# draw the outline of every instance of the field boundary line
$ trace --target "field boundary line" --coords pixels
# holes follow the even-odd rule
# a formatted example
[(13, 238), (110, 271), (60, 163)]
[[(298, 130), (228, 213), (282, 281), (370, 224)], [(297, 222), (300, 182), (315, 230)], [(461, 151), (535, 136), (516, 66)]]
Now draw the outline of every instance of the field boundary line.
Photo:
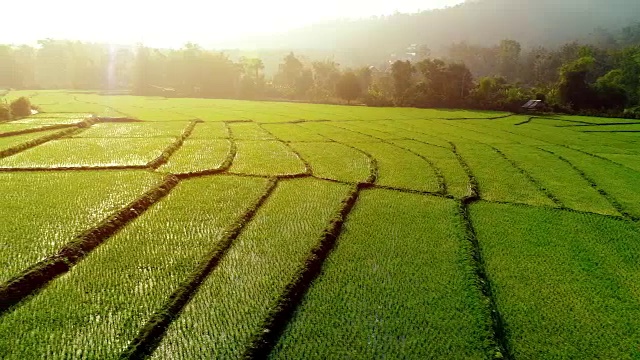
[(146, 166), (154, 170), (167, 163), (169, 159), (177, 150), (181, 148), (185, 140), (190, 136), (194, 129), (197, 124), (203, 122), (199, 120), (194, 120), (189, 123), (177, 140), (168, 147), (164, 149), (160, 156), (148, 163)]
[[(54, 111), (50, 112), (43, 110), (35, 114), (35, 118), (38, 118), (40, 114), (41, 115), (46, 115), (42, 117), (49, 118), (58, 118), (65, 119), (69, 117), (61, 116), (54, 116), (49, 114), (93, 114), (92, 112), (88, 111)], [(47, 105), (57, 105), (61, 104), (59, 102), (47, 103), (42, 103), (38, 102), (38, 106)]]
[[(242, 121), (245, 122), (249, 122), (257, 125), (261, 129), (273, 137), (273, 139), (255, 140), (239, 140), (234, 138), (232, 134), (232, 130), (230, 126), (229, 127), (226, 121), (225, 123), (228, 128), (230, 138), (235, 141), (242, 142), (257, 142), (261, 143), (266, 142), (277, 142), (283, 145), (293, 153), (304, 166), (304, 172), (300, 173), (292, 174), (270, 175), (257, 175), (261, 177), (272, 178), (284, 179), (291, 178), (301, 178), (313, 176), (311, 166), (296, 150), (287, 143), (283, 141), (274, 135), (269, 131), (263, 128), (259, 123), (250, 120), (248, 121)], [(225, 172), (232, 175), (246, 175), (248, 176), (252, 174), (245, 174), (229, 172)]]
[(218, 174), (223, 175), (239, 177), (248, 178), (268, 179), (289, 180), (294, 179), (311, 178), (315, 178), (315, 176), (308, 174), (288, 174), (276, 175), (254, 174), (245, 173), (229, 172), (228, 171)]
[(237, 150), (234, 142), (229, 139), (219, 139), (222, 140), (229, 140), (229, 150), (226, 155), (224, 161), (217, 168), (204, 170), (186, 172), (176, 173), (171, 173), (181, 179), (188, 179), (192, 178), (225, 173), (230, 167), (235, 156)]
[(514, 124), (514, 126), (518, 126), (527, 124), (531, 122), (536, 118), (534, 117), (529, 117), (527, 120)]
[[(417, 130), (401, 126), (398, 126), (398, 121), (392, 126), (401, 130), (419, 134), (436, 138), (441, 140), (444, 142), (450, 142), (450, 140), (439, 135), (432, 133), (427, 133)], [(429, 145), (443, 148), (448, 149), (447, 147), (434, 144), (421, 140), (414, 138), (406, 138), (406, 139), (415, 141), (423, 143)], [(419, 118), (414, 120), (399, 120), (402, 121), (411, 121), (420, 120)], [(399, 125), (403, 125), (407, 126), (407, 124), (399, 123)], [(389, 125), (383, 125), (384, 126), (391, 126)], [(440, 118), (435, 120), (441, 120)]]
[(470, 205), (481, 200), (478, 182), (471, 168), (463, 157), (458, 151), (455, 143), (449, 142), (454, 153), (460, 164), (469, 178), (469, 194), (459, 201), (459, 214), (465, 233), (465, 238), (468, 243), (467, 249), (469, 257), (468, 260), (470, 265), (474, 272), (475, 279), (475, 284), (485, 304), (485, 310), (488, 317), (487, 331), (490, 335), (488, 348), (486, 349), (490, 358), (511, 360), (512, 358), (509, 349), (508, 337), (506, 325), (499, 311), (493, 292), (490, 279), (487, 272), (482, 252), (470, 214)]
[(640, 217), (635, 217), (631, 214), (619, 203), (617, 199), (597, 184), (597, 182), (569, 160), (561, 155), (555, 153), (555, 152), (542, 148), (537, 148), (555, 156), (562, 161), (566, 163), (581, 177), (604, 198), (615, 209), (621, 214), (624, 219), (631, 221), (636, 221), (640, 220)]
[[(403, 136), (399, 136), (398, 138), (392, 140), (410, 140), (418, 142), (427, 145), (431, 146), (445, 149), (449, 150), (451, 148), (444, 146), (431, 143), (411, 137)], [(398, 127), (384, 123), (381, 123), (376, 125), (386, 128), (392, 128), (396, 127), (396, 129), (408, 132), (417, 133), (430, 136), (437, 137), (437, 136), (430, 134), (423, 133), (416, 131), (405, 129), (407, 128)], [(388, 129), (384, 130), (377, 129), (376, 127), (375, 131), (386, 133), (390, 135), (396, 135)], [(378, 120), (376, 122), (381, 121), (392, 122), (396, 120)], [(346, 121), (334, 121), (341, 123)], [(445, 139), (440, 138), (443, 140)], [(363, 121), (358, 121), (361, 122)]]
[(299, 119), (287, 121), (263, 122), (256, 121), (254, 122), (269, 125), (297, 124), (312, 123), (325, 123), (329, 122), (352, 123), (365, 123), (383, 121), (390, 121), (411, 120), (415, 121), (420, 120), (448, 120), (443, 118), (433, 118), (427, 119), (417, 118), (395, 119), (385, 118), (383, 119), (378, 118), (374, 119), (370, 119), (366, 120), (358, 119), (332, 119), (334, 120), (326, 119), (309, 120), (303, 119)]
[[(485, 132), (475, 129), (471, 129), (463, 126), (455, 125), (451, 123), (443, 123), (443, 125), (449, 126), (459, 130), (463, 130), (469, 132), (482, 135), (484, 136), (488, 136), (495, 139), (500, 139), (508, 141), (508, 143), (513, 143), (521, 145), (526, 146), (526, 144), (524, 144), (520, 141), (507, 137), (509, 135), (501, 134), (499, 135)], [(460, 136), (466, 140), (483, 144), (488, 145), (482, 141), (476, 139), (470, 138), (464, 136)], [(501, 129), (497, 129), (493, 128), (495, 130), (500, 133), (505, 132), (511, 135), (520, 136), (521, 135), (506, 131)], [(537, 140), (538, 139), (527, 137), (529, 139)]]
[(517, 115), (513, 113), (509, 113), (509, 114), (492, 117), (484, 118), (435, 118), (433, 119), (440, 120), (450, 121), (463, 120), (496, 120), (508, 118)]
[(542, 183), (541, 183), (526, 170), (520, 166), (517, 162), (511, 159), (502, 151), (493, 145), (484, 144), (492, 148), (492, 150), (504, 159), (517, 171), (527, 178), (527, 180), (533, 184), (537, 189), (537, 190), (541, 192), (550, 200), (560, 208), (564, 208), (566, 207), (561, 200), (554, 195), (551, 191), (545, 188)]
[[(281, 124), (279, 125), (286, 124), (290, 124), (311, 123), (324, 123), (333, 121), (335, 120), (327, 120), (323, 119), (317, 120), (313, 120), (298, 119), (294, 120), (286, 121), (271, 122), (263, 123), (267, 125), (276, 124)], [(342, 121), (362, 121), (360, 120), (339, 120)], [(256, 121), (256, 123), (260, 123), (258, 122)]]
[(45, 172), (68, 171), (98, 171), (121, 170), (150, 170), (146, 165), (125, 165), (119, 166), (115, 166), (99, 166), (95, 167), (89, 166), (84, 166), (70, 167), (66, 166), (62, 167), (0, 167), (0, 172)]
[(313, 283), (321, 274), (323, 265), (336, 246), (344, 224), (355, 205), (363, 188), (363, 183), (353, 187), (348, 196), (344, 198), (337, 213), (325, 229), (318, 242), (306, 259), (304, 264), (295, 276), (294, 281), (288, 284), (285, 290), (281, 295), (276, 306), (271, 309), (270, 313), (264, 321), (261, 333), (256, 335), (250, 347), (243, 357), (249, 359), (266, 358), (276, 345), (280, 337), (293, 317), (296, 310)]
[[(528, 139), (529, 140), (546, 143), (547, 144), (558, 146), (559, 144), (554, 143), (534, 137), (526, 135), (515, 133), (511, 131), (499, 128), (491, 128), (498, 133), (494, 134), (487, 132), (481, 131), (477, 129), (471, 129), (464, 127), (454, 125), (450, 123), (443, 123), (446, 125), (456, 128), (494, 138), (508, 141), (508, 143), (512, 143), (524, 146), (537, 146), (524, 143), (520, 140), (513, 139), (509, 136), (514, 136)], [(478, 140), (465, 138), (471, 141), (480, 143), (485, 144), (484, 142)]]
[[(294, 126), (298, 126), (319, 136), (327, 140), (327, 142), (333, 142), (340, 143), (319, 132), (317, 130), (309, 129), (301, 125), (299, 124), (301, 123), (294, 123), (293, 122)], [(345, 144), (344, 144), (342, 145), (349, 146)]]
[[(365, 182), (369, 184), (376, 184), (379, 174), (379, 170), (378, 166), (377, 159), (369, 153), (363, 150), (348, 144), (342, 142), (336, 141), (322, 134), (317, 131), (312, 129), (308, 129), (303, 127), (303, 128), (316, 134), (323, 138), (327, 139), (331, 142), (335, 142), (336, 143), (347, 147), (359, 152), (367, 157), (369, 161), (369, 171), (370, 173), (368, 177)], [(299, 127), (300, 125), (295, 124)]]
[(640, 133), (640, 130), (582, 130), (579, 132), (586, 133)]
[(251, 221), (262, 206), (266, 202), (277, 186), (279, 179), (272, 178), (267, 183), (264, 191), (245, 211), (240, 217), (225, 230), (225, 236), (215, 243), (214, 247), (187, 278), (168, 298), (166, 303), (153, 314), (141, 328), (137, 335), (120, 356), (121, 359), (139, 359), (149, 357), (160, 344), (172, 322), (179, 317), (182, 311), (196, 294), (200, 286), (217, 266), (231, 247), (236, 239)]
[(469, 182), (468, 185), (468, 194), (465, 198), (470, 200), (477, 200), (480, 198), (479, 185), (469, 165), (459, 152), (455, 143), (450, 141), (451, 149), (456, 158), (467, 176)]
[(225, 122), (224, 125), (227, 131), (227, 135), (231, 145), (226, 159), (221, 167), (225, 172), (233, 165), (233, 161), (237, 158), (237, 146), (235, 137), (231, 128), (228, 123)]
[[(524, 176), (537, 190), (541, 192), (550, 200), (560, 208), (564, 208), (566, 207), (562, 201), (558, 198), (549, 190), (545, 187), (534, 177), (526, 170), (520, 166), (517, 162), (509, 158), (505, 153), (495, 146), (487, 143), (476, 140), (471, 139), (473, 142), (487, 146), (509, 163), (511, 167)], [(486, 133), (480, 132), (476, 130), (463, 128), (463, 129), (468, 131), (475, 132), (486, 135), (492, 135)], [(524, 147), (528, 147), (528, 145), (525, 145), (520, 142), (515, 142), (519, 145)]]
[(399, 188), (395, 187), (369, 183), (365, 182), (354, 182), (344, 181), (333, 179), (316, 176), (310, 176), (313, 178), (319, 180), (340, 184), (352, 186), (359, 186), (363, 189), (378, 189), (397, 192), (410, 194), (421, 195), (446, 199), (454, 199), (454, 197), (449, 195), (443, 195), (439, 193), (411, 189)]
[[(560, 146), (565, 148), (583, 153), (583, 154), (603, 160), (620, 167), (623, 167), (628, 170), (636, 172), (640, 172), (623, 164), (616, 162), (612, 160), (583, 150), (578, 148), (563, 144), (559, 144), (527, 135), (514, 133), (508, 130), (498, 129), (498, 131), (505, 132), (512, 135), (519, 136), (548, 144), (552, 146)], [(523, 143), (518, 141), (515, 143), (525, 146), (536, 146), (532, 145), (521, 144)], [(480, 132), (476, 130), (470, 130), (486, 135), (494, 136), (490, 134)], [(550, 119), (553, 120), (561, 120), (559, 119)], [(566, 121), (565, 119), (561, 121)], [(503, 137), (495, 136), (501, 138)]]
[(598, 216), (620, 221), (628, 221), (628, 219), (623, 216), (619, 215), (615, 215), (605, 214), (588, 211), (583, 211), (565, 207), (561, 208), (541, 205), (534, 205), (523, 203), (517, 203), (505, 201), (488, 200), (484, 199), (480, 199), (476, 201), (489, 204), (506, 205), (526, 208), (533, 209), (541, 209), (547, 211), (559, 211), (585, 215), (591, 215)]
[[(400, 140), (406, 140), (413, 141), (429, 146), (431, 146), (447, 150), (452, 152), (455, 157), (458, 158), (457, 154), (453, 151), (451, 147), (448, 147), (434, 144), (421, 140), (414, 138), (406, 137), (402, 137), (404, 138)], [(435, 137), (447, 142), (451, 145), (451, 141), (436, 135), (423, 133), (418, 131), (416, 131), (401, 127), (396, 127), (399, 129), (405, 131), (414, 132), (425, 135)], [(446, 177), (442, 173), (442, 180), (445, 185), (443, 196), (447, 198), (453, 198), (449, 193), (448, 195), (448, 190), (446, 184)], [(410, 150), (400, 146), (394, 143), (393, 145), (404, 149), (410, 151)], [(384, 127), (393, 127), (393, 126), (385, 124), (380, 124)], [(377, 130), (376, 131), (386, 132), (391, 134), (389, 131)], [(400, 190), (402, 189), (390, 188), (388, 189), (393, 190)]]
[(482, 302), (489, 318), (489, 323), (485, 325), (489, 333), (489, 344), (486, 350), (490, 358), (499, 359), (512, 359), (509, 349), (507, 330), (503, 318), (499, 311), (492, 288), (491, 281), (487, 272), (485, 263), (482, 252), (470, 214), (470, 205), (480, 200), (477, 198), (470, 197), (459, 201), (459, 216), (464, 227), (465, 237), (467, 243), (468, 261), (474, 273), (474, 279), (476, 287), (480, 293)]
[(97, 115), (94, 119), (99, 123), (152, 123), (150, 122), (146, 122), (142, 120), (137, 119), (128, 117), (97, 117)]
[(359, 182), (351, 182), (334, 179), (313, 175), (312, 177), (315, 179), (319, 180), (326, 181), (334, 183), (346, 185), (356, 186), (361, 183)]
[(313, 144), (319, 144), (335, 142), (336, 141), (308, 141), (310, 140), (305, 141), (301, 141), (297, 140), (298, 141), (285, 141), (286, 143), (293, 144), (299, 144), (297, 143), (304, 144), (310, 143)]
[(440, 192), (433, 192), (418, 190), (413, 189), (401, 188), (390, 186), (375, 184), (362, 184), (367, 188), (380, 189), (399, 192), (403, 193), (412, 194), (422, 195), (434, 197), (450, 199), (454, 199), (454, 197), (450, 195), (443, 194)]
[[(156, 170), (161, 166), (167, 163), (170, 157), (182, 146), (184, 142), (191, 134), (197, 124), (203, 122), (200, 120), (192, 120), (189, 124), (183, 131), (181, 135), (155, 159), (144, 165), (122, 165), (100, 166), (72, 166), (50, 167), (12, 167), (0, 168), (0, 172), (15, 172), (38, 171), (67, 171), (122, 170)], [(52, 134), (55, 138), (33, 145), (20, 151), (42, 144), (42, 143), (68, 136), (74, 135), (97, 122), (101, 122), (101, 118), (91, 118), (76, 126), (76, 129), (66, 130), (70, 133), (59, 135), (60, 133)], [(3, 152), (0, 152), (0, 159), (9, 155), (3, 156)], [(42, 139), (36, 139), (37, 142)], [(12, 150), (10, 149), (4, 151)]]
[[(563, 122), (574, 123), (588, 125), (595, 125), (598, 123), (593, 123), (585, 121), (576, 120), (572, 120), (559, 118), (544, 116), (534, 116), (533, 119), (544, 120), (553, 120)], [(553, 127), (563, 127), (557, 125)]]
[(446, 195), (448, 191), (446, 182), (443, 174), (440, 168), (435, 165), (431, 160), (424, 156), (412, 150), (398, 145), (393, 143), (393, 142), (364, 133), (354, 130), (335, 125), (336, 124), (328, 124), (331, 126), (348, 131), (350, 131), (358, 134), (376, 139), (381, 142), (392, 146), (397, 148), (408, 152), (418, 157), (427, 163), (434, 172), (438, 186), (439, 191), (438, 192), (443, 195)]
[(255, 121), (248, 119), (238, 119), (232, 120), (234, 119), (231, 119), (227, 120), (223, 120), (218, 122), (223, 122), (227, 124), (234, 123), (256, 123)]
[(65, 273), (127, 224), (142, 214), (153, 205), (169, 194), (179, 181), (175, 176), (167, 176), (163, 182), (147, 192), (140, 197), (109, 216), (98, 224), (75, 237), (75, 239), (65, 245), (54, 255), (50, 256), (26, 269), (20, 274), (0, 286), (0, 317), (10, 311), (30, 296), (35, 294), (59, 276)]
[(304, 174), (309, 175), (313, 175), (313, 172), (311, 164), (295, 149), (288, 143), (278, 137), (270, 131), (265, 128), (262, 123), (260, 123), (256, 122), (259, 128), (271, 135), (272, 137), (285, 146), (297, 156), (299, 160), (303, 163), (305, 167), (305, 171)]
[(24, 143), (8, 148), (4, 150), (0, 151), (0, 159), (10, 156), (14, 155), (21, 152), (35, 147), (51, 141), (63, 138), (69, 136), (74, 135), (83, 131), (90, 127), (93, 123), (93, 119), (89, 118), (77, 124), (73, 125), (73, 128), (66, 129), (59, 132), (28, 141)]
[(28, 129), (12, 131), (0, 133), (0, 138), (9, 137), (34, 133), (42, 132), (52, 130), (56, 130), (74, 127), (76, 127), (80, 122), (72, 124), (59, 124), (51, 125)]
[(174, 175), (181, 179), (187, 179), (197, 177), (220, 174), (225, 173), (229, 170), (233, 163), (237, 155), (237, 149), (236, 142), (234, 137), (230, 126), (226, 123), (224, 123), (228, 136), (223, 140), (227, 140), (229, 143), (229, 151), (228, 151), (224, 161), (220, 164), (219, 168), (206, 170), (189, 172), (185, 173), (178, 173)]
[[(368, 121), (355, 117), (339, 119), (321, 119), (315, 120), (301, 119), (297, 119), (289, 121), (269, 122), (270, 124), (281, 123), (279, 124), (298, 122), (315, 122), (322, 121), (326, 122), (331, 121)], [(516, 115), (513, 113), (508, 113), (508, 114), (489, 117), (475, 118), (452, 118), (438, 117), (427, 119), (429, 120), (433, 119), (440, 120), (495, 120)], [(270, 100), (260, 100), (258, 101), (279, 102), (284, 102), (283, 107), (288, 107), (290, 108), (297, 103), (301, 103), (309, 105), (322, 105), (317, 103), (284, 101), (280, 100), (272, 99)], [(338, 113), (332, 112), (313, 110), (314, 113), (334, 116), (343, 115)], [(286, 116), (289, 114), (277, 112), (262, 112), (259, 114), (273, 114), (282, 116)], [(395, 120), (393, 119), (374, 119), (377, 120)], [(452, 110), (450, 109), (433, 109), (436, 110)], [(410, 119), (413, 120), (423, 120), (421, 119)], [(354, 116), (352, 115), (344, 115), (347, 116)]]
[(615, 165), (619, 167), (622, 167), (628, 170), (640, 173), (640, 171), (636, 169), (634, 169), (625, 165), (614, 161), (605, 157), (596, 154), (590, 153), (581, 149), (572, 147), (566, 145), (560, 144), (552, 144), (551, 142), (552, 145), (559, 146), (582, 153), (591, 157), (599, 159)]
[[(127, 114), (113, 107), (106, 105), (102, 103), (92, 102), (78, 99), (78, 95), (73, 95), (73, 97), (72, 97), (76, 102), (81, 103), (87, 104), (100, 106), (105, 108), (110, 109), (116, 113), (121, 114), (129, 118), (135, 118), (129, 114)], [(74, 94), (72, 93), (67, 93), (70, 94)]]
[[(336, 116), (341, 115), (341, 114), (330, 111), (332, 112), (327, 111), (326, 107), (321, 108), (326, 111), (319, 111), (316, 109), (313, 110), (314, 113), (327, 115)], [(286, 101), (282, 103), (282, 107), (288, 108), (290, 109), (296, 105), (296, 103), (287, 101)], [(361, 121), (358, 119), (353, 117), (354, 121)], [(315, 105), (323, 105), (325, 104), (321, 104), (313, 103)], [(293, 109), (296, 110), (300, 110), (298, 109)], [(309, 120), (312, 121), (314, 120)]]
[(611, 123), (591, 123), (587, 124), (569, 125), (559, 125), (555, 127), (588, 127), (609, 126), (619, 126), (636, 125), (640, 125), (640, 122), (613, 122)]

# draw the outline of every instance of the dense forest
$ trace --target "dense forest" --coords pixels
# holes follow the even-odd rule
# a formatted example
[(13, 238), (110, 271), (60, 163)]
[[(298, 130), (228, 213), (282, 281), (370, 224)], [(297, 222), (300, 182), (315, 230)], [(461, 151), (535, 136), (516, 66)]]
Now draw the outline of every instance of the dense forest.
[[(155, 49), (142, 46), (119, 46), (47, 39), (35, 45), (0, 45), (0, 88), (33, 89), (69, 89), (96, 90), (109, 93), (126, 92), (142, 95), (209, 97), (251, 99), (285, 99), (319, 102), (355, 102), (377, 106), (458, 107), (504, 110), (517, 110), (526, 100), (544, 99), (550, 110), (577, 113), (640, 117), (640, 22), (622, 27), (611, 25), (612, 21), (623, 18), (640, 8), (640, 4), (624, 4), (625, 14), (611, 3), (597, 21), (586, 22), (593, 12), (603, 7), (602, 2), (591, 1), (574, 14), (575, 29), (570, 23), (557, 24), (549, 19), (543, 21), (548, 32), (552, 23), (566, 28), (550, 38), (537, 38), (530, 22), (543, 15), (540, 9), (558, 8), (557, 4), (544, 1), (534, 3), (515, 1), (505, 5), (504, 0), (483, 0), (464, 4), (451, 8), (411, 15), (393, 15), (382, 22), (378, 19), (362, 20), (391, 28), (397, 25), (398, 31), (386, 31), (382, 28), (368, 29), (380, 35), (373, 41), (367, 41), (367, 46), (379, 45), (373, 54), (391, 44), (400, 49), (380, 56), (378, 61), (362, 59), (341, 65), (335, 56), (322, 56), (323, 52), (270, 50), (261, 52), (259, 56), (244, 56), (238, 51), (211, 51), (194, 44), (187, 44), (180, 49)], [(529, 11), (528, 22), (520, 24), (521, 32), (509, 30), (519, 21), (510, 18), (488, 23), (485, 30), (471, 37), (476, 21), (464, 18), (475, 12), (481, 19), (495, 13), (498, 4), (514, 11)], [(457, 16), (460, 31), (434, 42), (434, 32), (425, 31), (422, 38), (408, 34), (425, 26), (438, 27), (427, 18), (439, 19), (445, 16), (451, 21)], [(572, 32), (580, 32), (593, 25), (610, 25), (612, 30), (597, 30), (582, 41), (571, 41), (557, 45), (553, 41), (572, 38)], [(345, 29), (343, 38), (355, 41), (358, 37)], [(514, 34), (508, 39), (498, 38), (499, 34)], [(558, 19), (568, 15), (558, 9)], [(277, 62), (270, 70), (268, 62)], [(532, 46), (539, 40), (543, 45)], [(431, 45), (441, 47), (437, 52)], [(487, 39), (498, 39), (490, 44)], [(313, 34), (322, 34), (321, 28)], [(354, 56), (360, 51), (354, 47)]]

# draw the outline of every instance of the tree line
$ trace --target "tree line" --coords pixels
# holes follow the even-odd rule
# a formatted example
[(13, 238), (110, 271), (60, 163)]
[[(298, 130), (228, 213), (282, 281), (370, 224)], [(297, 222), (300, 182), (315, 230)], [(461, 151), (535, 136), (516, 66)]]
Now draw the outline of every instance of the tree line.
[(404, 106), (490, 109), (515, 111), (530, 98), (544, 100), (553, 111), (561, 112), (640, 117), (640, 25), (623, 29), (622, 36), (594, 45), (569, 43), (557, 48), (537, 47), (525, 50), (516, 40), (504, 40), (494, 46), (480, 46), (463, 43), (451, 44), (447, 56), (432, 58), (427, 48), (380, 63), (353, 68), (343, 68), (333, 59), (313, 60), (292, 52), (285, 56), (273, 74), (266, 74), (263, 61), (259, 58), (244, 57), (232, 59), (225, 53), (207, 50), (195, 44), (187, 44), (180, 49), (170, 50), (155, 49), (142, 46), (124, 47), (67, 41), (43, 40), (36, 47), (0, 45), (0, 88), (59, 89), (99, 90), (112, 93), (126, 91), (139, 95), (257, 99), (286, 99), (330, 103), (363, 103), (370, 106)]
[[(411, 44), (427, 44), (436, 58), (444, 57), (450, 45), (464, 40), (472, 44), (488, 47), (498, 43), (506, 37), (516, 39), (527, 48), (540, 45), (554, 48), (571, 41), (592, 44), (618, 36), (619, 28), (632, 24), (640, 19), (640, 1), (628, 0), (477, 0), (458, 1), (462, 4), (447, 8), (424, 11), (416, 13), (396, 13), (391, 15), (354, 19), (339, 19), (311, 25), (283, 33), (249, 38), (235, 42), (234, 46), (250, 49), (274, 49), (279, 48), (324, 50), (333, 54), (340, 64), (354, 66), (364, 63), (376, 64), (388, 58), (389, 54), (402, 53)], [(362, 5), (364, 14), (372, 6)]]

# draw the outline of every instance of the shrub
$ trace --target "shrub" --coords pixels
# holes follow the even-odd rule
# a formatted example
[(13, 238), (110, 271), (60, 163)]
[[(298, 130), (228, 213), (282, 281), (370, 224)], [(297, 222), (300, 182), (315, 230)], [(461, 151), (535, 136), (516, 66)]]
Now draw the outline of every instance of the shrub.
[(0, 103), (0, 121), (6, 120), (10, 120), (11, 118), (11, 111), (8, 105), (4, 104), (5, 103)]
[(625, 110), (624, 111), (623, 116), (626, 118), (636, 119), (640, 119), (640, 106), (636, 106), (638, 107), (629, 108)]
[(378, 91), (370, 90), (366, 96), (364, 97), (363, 101), (367, 106), (376, 107), (384, 107), (393, 106), (393, 101), (388, 98)]
[(10, 104), (11, 112), (14, 117), (26, 117), (31, 115), (31, 104), (28, 98), (24, 97), (21, 97), (14, 101)]
[(347, 72), (341, 76), (336, 86), (336, 92), (339, 97), (345, 100), (349, 103), (354, 100), (361, 96), (362, 92), (361, 86), (359, 81), (355, 73), (351, 72)]

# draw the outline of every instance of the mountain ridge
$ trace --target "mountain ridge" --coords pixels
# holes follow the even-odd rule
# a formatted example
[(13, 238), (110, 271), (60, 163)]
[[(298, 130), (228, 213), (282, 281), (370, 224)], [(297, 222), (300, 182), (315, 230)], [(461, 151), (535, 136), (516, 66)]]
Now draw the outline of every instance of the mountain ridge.
[(477, 0), (442, 9), (431, 10), (410, 14), (403, 13), (366, 19), (348, 20), (343, 19), (321, 23), (274, 35), (252, 37), (236, 43), (236, 48), (281, 49), (307, 49), (337, 51), (366, 51), (372, 53), (391, 53), (404, 48), (409, 44), (423, 44), (437, 52), (453, 43), (464, 42), (486, 46), (493, 45), (506, 38), (518, 41), (525, 47), (539, 46), (557, 46), (570, 41), (585, 41), (597, 28), (615, 31), (640, 19), (640, 1), (633, 3), (626, 0), (587, 0), (564, 2), (545, 0), (536, 1), (516, 0)]

